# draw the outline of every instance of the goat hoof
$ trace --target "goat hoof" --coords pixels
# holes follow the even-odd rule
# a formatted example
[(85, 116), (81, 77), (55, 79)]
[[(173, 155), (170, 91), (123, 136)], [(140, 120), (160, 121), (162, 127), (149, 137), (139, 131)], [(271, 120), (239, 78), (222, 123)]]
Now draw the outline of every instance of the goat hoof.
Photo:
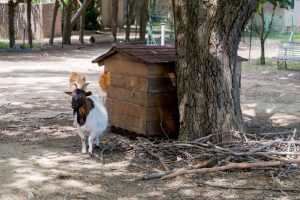
[(91, 152), (89, 152), (89, 156), (92, 157), (93, 155), (93, 153)]
[(95, 148), (95, 149), (99, 150), (100, 148), (101, 147), (96, 145)]

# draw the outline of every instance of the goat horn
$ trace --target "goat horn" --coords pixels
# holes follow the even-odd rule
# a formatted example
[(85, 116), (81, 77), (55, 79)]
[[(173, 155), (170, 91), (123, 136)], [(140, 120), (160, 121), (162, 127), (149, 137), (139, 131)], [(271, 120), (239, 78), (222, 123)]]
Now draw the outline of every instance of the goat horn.
[(78, 88), (77, 84), (74, 84), (74, 85), (76, 88), (77, 90)]
[(83, 86), (81, 88), (83, 91), (89, 84), (90, 83), (87, 83), (83, 84)]

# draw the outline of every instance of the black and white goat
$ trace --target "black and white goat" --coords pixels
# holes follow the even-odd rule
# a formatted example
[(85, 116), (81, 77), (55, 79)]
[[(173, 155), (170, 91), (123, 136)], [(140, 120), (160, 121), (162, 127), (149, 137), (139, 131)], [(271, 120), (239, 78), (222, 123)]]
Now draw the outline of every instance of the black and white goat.
[(74, 116), (74, 126), (77, 127), (77, 134), (81, 137), (82, 145), (82, 153), (86, 155), (86, 136), (88, 136), (88, 143), (89, 147), (88, 151), (91, 156), (93, 152), (93, 141), (96, 140), (96, 146), (99, 147), (100, 143), (100, 136), (102, 136), (108, 125), (108, 115), (105, 107), (102, 101), (99, 97), (95, 96), (91, 96), (92, 94), (90, 91), (85, 93), (85, 89), (88, 84), (89, 83), (85, 83), (81, 88), (77, 88), (77, 85), (75, 84), (76, 89), (72, 92), (64, 92), (72, 96), (72, 105)]

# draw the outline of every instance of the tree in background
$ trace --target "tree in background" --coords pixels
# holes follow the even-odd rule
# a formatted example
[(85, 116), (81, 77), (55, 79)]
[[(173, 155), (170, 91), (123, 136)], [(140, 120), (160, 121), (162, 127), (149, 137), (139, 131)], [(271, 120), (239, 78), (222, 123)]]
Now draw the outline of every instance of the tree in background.
[[(235, 74), (237, 58), (238, 45), (241, 38), (241, 32), (244, 28), (253, 12), (257, 9), (258, 4), (258, 0), (188, 0), (172, 0), (173, 5), (176, 39), (176, 51), (177, 61), (176, 65), (178, 105), (180, 118), (179, 121), (180, 129), (179, 140), (193, 140), (205, 136), (222, 132), (228, 132), (232, 130), (243, 130), (243, 123), (240, 106), (236, 101), (237, 96), (235, 87), (238, 87)], [(231, 139), (229, 132), (225, 137), (225, 134), (213, 136), (215, 142), (225, 141)]]
[(16, 6), (20, 3), (20, 0), (18, 0), (14, 2), (14, 0), (9, 0), (8, 3), (8, 11), (9, 25), (8, 23), (9, 29), (9, 47), (12, 48), (14, 47), (15, 43), (15, 31), (14, 22), (15, 10)]
[(29, 47), (32, 48), (33, 46), (33, 44), (32, 39), (33, 41), (32, 32), (31, 18), (32, 12), (32, 0), (27, 0), (27, 27), (28, 37)]
[(63, 43), (66, 44), (71, 44), (71, 37), (73, 28), (81, 16), (84, 14), (87, 7), (91, 1), (92, 0), (88, 0), (84, 1), (74, 15), (72, 17), (73, 0), (67, 0), (67, 1), (64, 12), (65, 12), (64, 24), (63, 31)]
[(148, 17), (148, 12), (149, 0), (141, 0), (140, 19), (140, 40), (144, 41), (145, 39), (147, 25)]
[(54, 38), (55, 32), (55, 28), (57, 15), (59, 7), (60, 7), (59, 0), (55, 0), (55, 3), (53, 13), (51, 28), (49, 41), (49, 45), (53, 45)]
[(128, 2), (129, 6), (128, 4), (129, 9), (127, 18), (126, 27), (126, 34), (125, 41), (128, 42), (130, 41), (131, 23), (132, 25), (133, 16), (136, 5), (136, 0), (128, 0)]
[(117, 40), (117, 35), (118, 19), (118, 5), (119, 1), (117, 0), (112, 0), (112, 10), (113, 8), (112, 15), (112, 34), (114, 38), (115, 43)]
[[(272, 28), (273, 23), (274, 19), (275, 12), (278, 7), (280, 8), (289, 9), (291, 5), (291, 0), (259, 0), (259, 6), (257, 10), (257, 13), (260, 18), (260, 24), (255, 23), (255, 20), (252, 20), (255, 32), (259, 35), (261, 46), (261, 52), (260, 63), (261, 65), (265, 65), (265, 42), (269, 35)], [(268, 24), (266, 26), (266, 21), (265, 17), (266, 13), (264, 6), (265, 3), (269, 3), (272, 4), (273, 7), (271, 15), (271, 18)]]

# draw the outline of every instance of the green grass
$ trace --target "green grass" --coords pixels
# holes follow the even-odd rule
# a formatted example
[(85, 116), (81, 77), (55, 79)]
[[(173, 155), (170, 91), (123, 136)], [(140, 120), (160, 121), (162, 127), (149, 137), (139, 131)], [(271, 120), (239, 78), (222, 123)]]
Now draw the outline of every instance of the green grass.
[[(277, 68), (277, 61), (272, 60), (270, 59), (266, 59), (266, 65), (260, 65), (260, 59), (254, 59), (247, 62), (243, 63), (243, 69), (245, 69), (247, 71), (264, 71), (277, 72), (281, 70)], [(287, 62), (287, 66), (287, 70), (295, 71), (300, 71), (300, 62)], [(282, 69), (285, 70), (286, 70), (286, 69)]]
[[(9, 47), (9, 41), (7, 40), (0, 40), (0, 49), (8, 49)], [(18, 48), (25, 49), (29, 49), (29, 44), (27, 43), (26, 42), (24, 46), (23, 43), (16, 42), (16, 46), (18, 46)], [(33, 43), (33, 48), (40, 48), (42, 45), (39, 43)]]
[(4, 41), (0, 41), (0, 49), (5, 49), (9, 47), (9, 43)]

